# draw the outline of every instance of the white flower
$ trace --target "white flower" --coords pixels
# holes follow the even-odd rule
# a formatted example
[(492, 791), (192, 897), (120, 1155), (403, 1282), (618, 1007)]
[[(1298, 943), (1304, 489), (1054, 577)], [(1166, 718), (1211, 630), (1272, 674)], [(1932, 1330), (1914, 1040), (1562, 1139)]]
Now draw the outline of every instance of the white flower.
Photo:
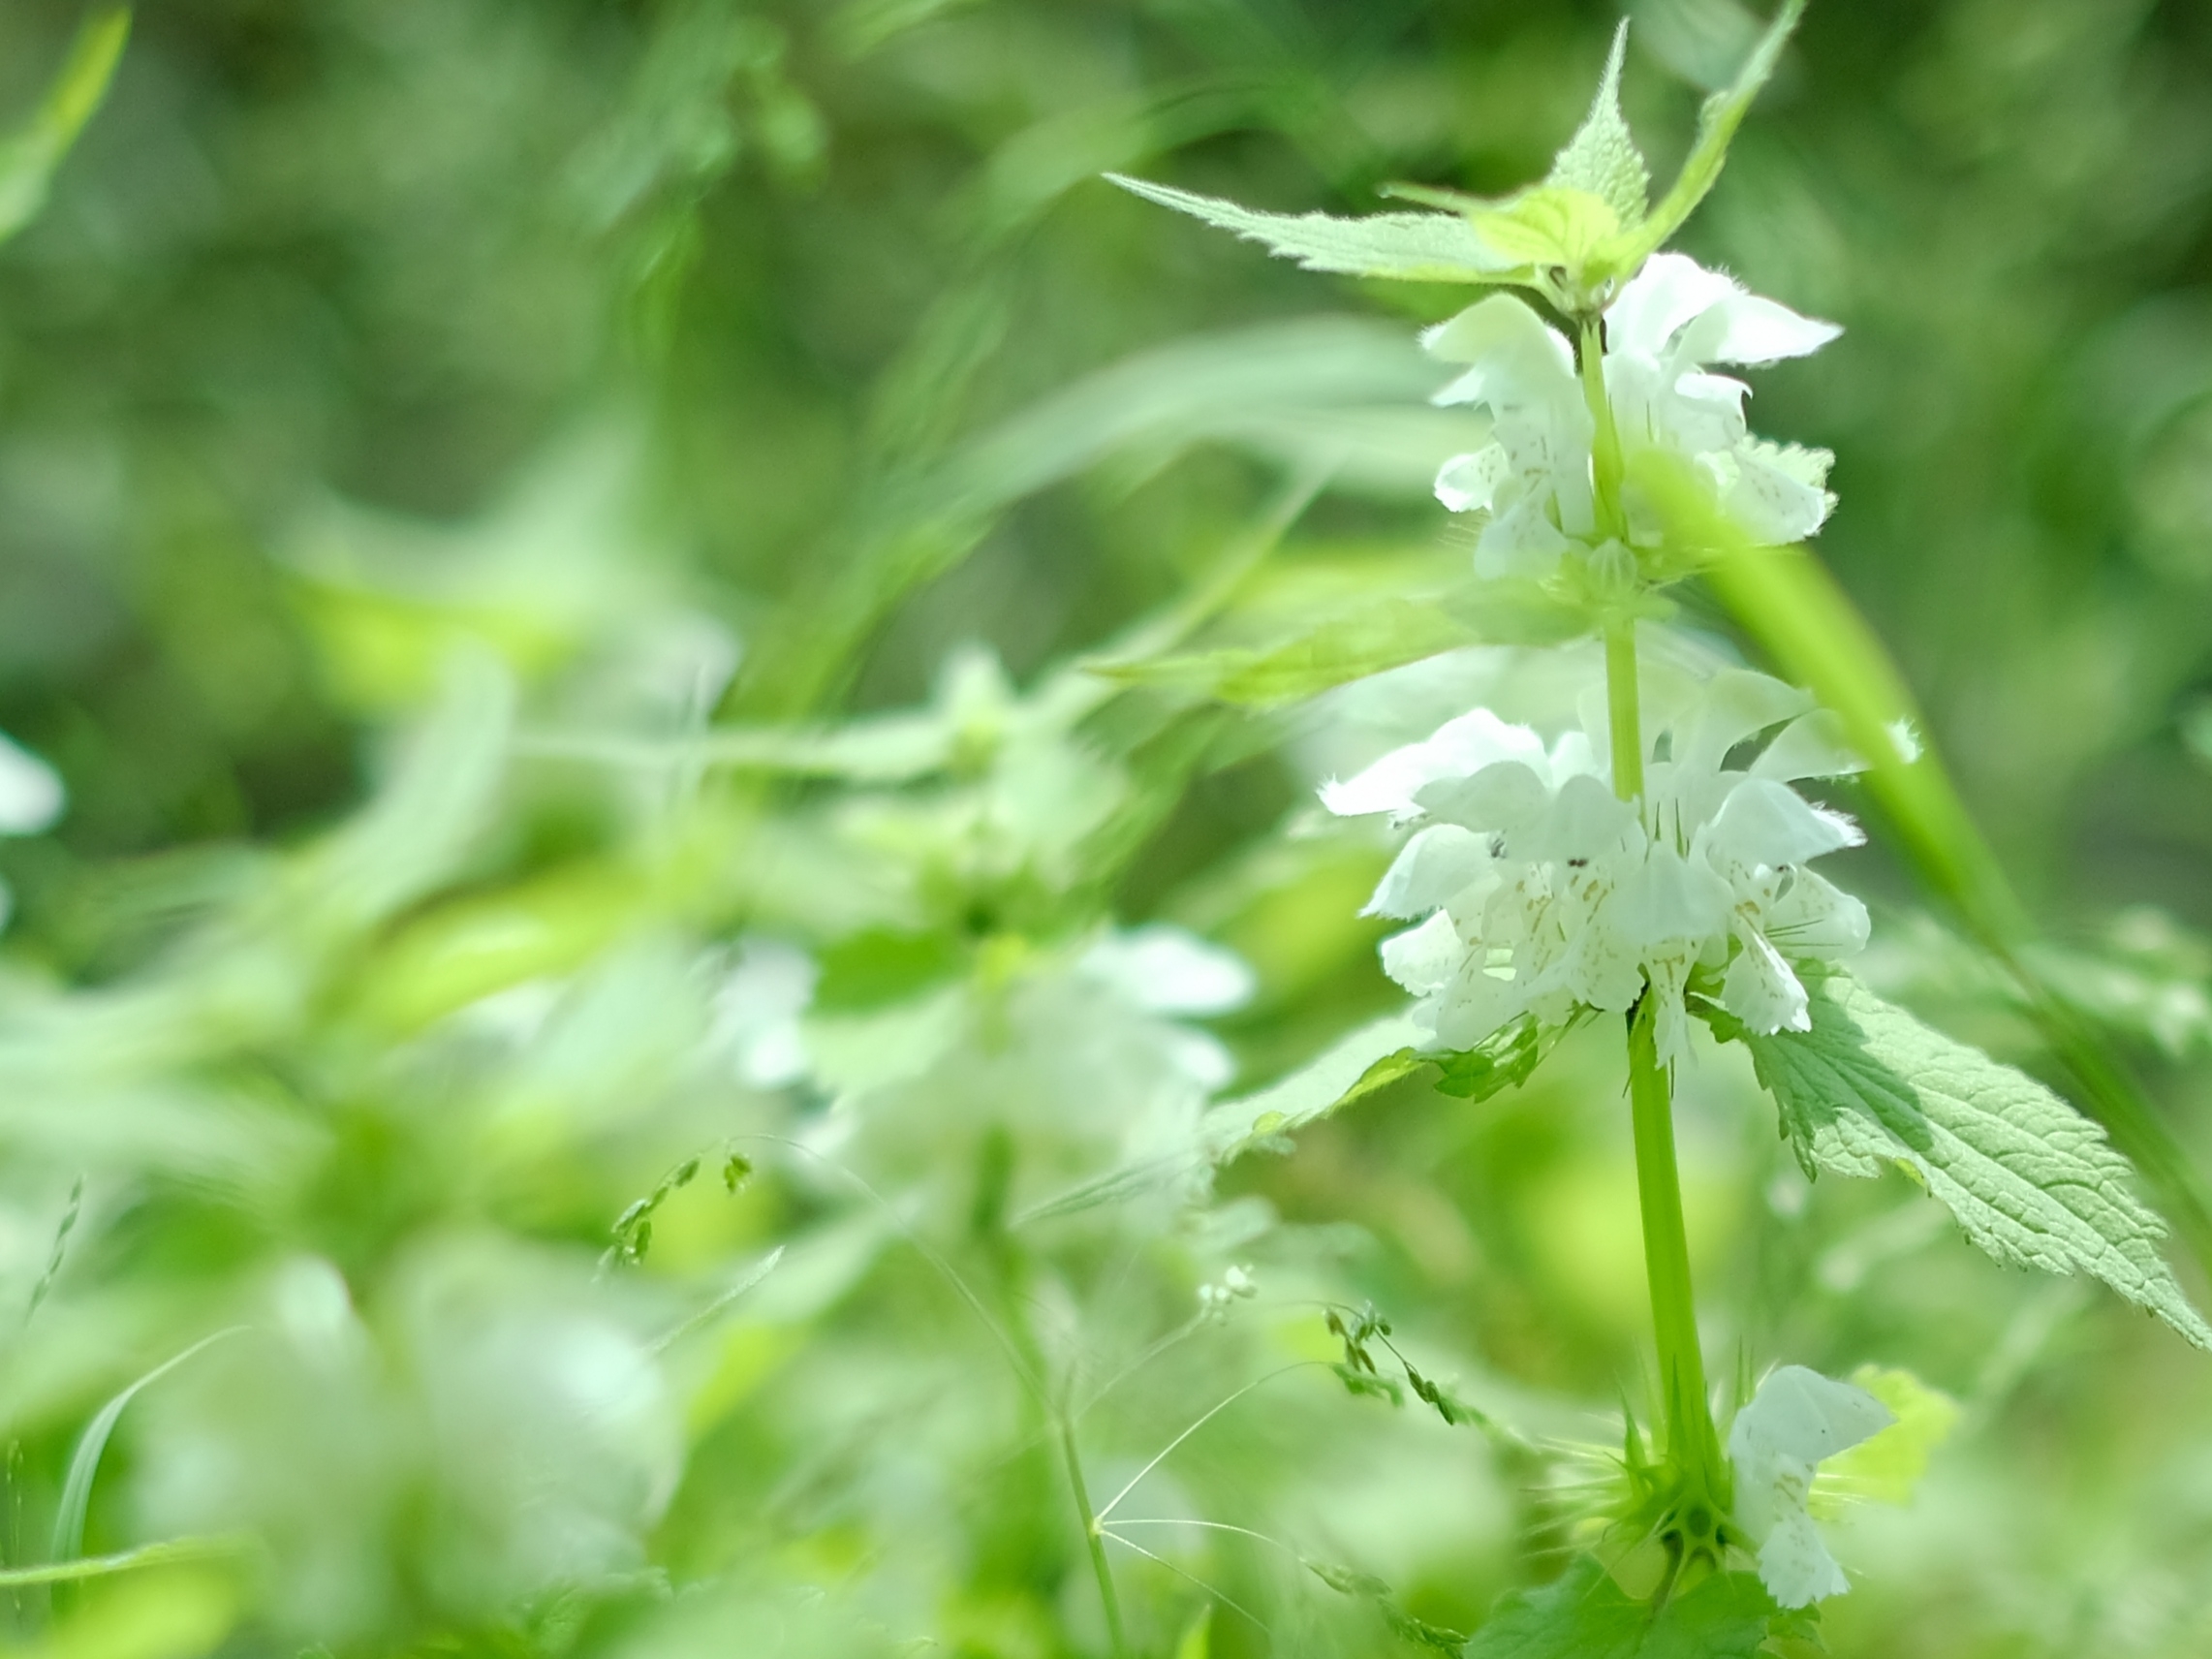
[(44, 832), (59, 819), (66, 803), (66, 793), (59, 777), (47, 763), (0, 734), (0, 835), (32, 835)]
[[(1418, 828), (1380, 882), (1366, 912), (1420, 923), (1383, 944), (1385, 971), (1421, 1000), (1417, 1010), (1444, 1048), (1470, 1049), (1525, 1013), (1558, 1023), (1578, 1010), (1628, 1011), (1650, 987), (1662, 1062), (1687, 1054), (1690, 978), (1753, 1032), (1809, 1028), (1808, 998), (1791, 962), (1845, 957), (1864, 946), (1869, 926), (1863, 906), (1804, 866), (1811, 859), (1860, 842), (1855, 825), (1800, 798), (1791, 782), (1859, 769), (1836, 736), (1836, 723), (1804, 694), (1760, 673), (1731, 670), (1698, 686), (1671, 709), (1652, 699), (1643, 800), (1622, 802), (1610, 786), (1603, 698), (1590, 699), (1584, 726), (1547, 746), (1537, 734), (1479, 709), (1321, 792), (1324, 804), (1341, 815), (1386, 814)], [(1748, 767), (1725, 765), (1737, 746), (1778, 727)]]
[(1848, 1581), (1814, 1525), (1807, 1505), (1817, 1464), (1868, 1439), (1896, 1421), (1889, 1409), (1868, 1393), (1794, 1364), (1771, 1373), (1733, 1421), (1728, 1450), (1736, 1472), (1736, 1518), (1758, 1544), (1760, 1580), (1780, 1606), (1796, 1609), (1848, 1590)]
[[(1749, 434), (1741, 408), (1749, 389), (1738, 380), (1706, 372), (1714, 362), (1753, 366), (1812, 353), (1841, 332), (1835, 325), (1807, 319), (1678, 254), (1658, 254), (1624, 288), (1606, 315), (1604, 377), (1625, 458), (1655, 448), (1691, 459), (1726, 512), (1757, 542), (1774, 546), (1801, 541), (1819, 529), (1834, 503), (1824, 487), (1828, 453), (1768, 443)], [(1501, 294), (1486, 297), (1423, 336), (1430, 354), (1471, 368), (1434, 397), (1439, 404), (1481, 404), (1493, 418), (1492, 443), (1443, 464), (1435, 493), (1451, 511), (1488, 513), (1475, 554), (1481, 575), (1544, 574), (1568, 547), (1597, 540), (1592, 471), (1593, 425), (1569, 342), (1518, 298)], [(1660, 524), (1631, 487), (1626, 499), (1631, 545), (1648, 548), (1659, 541)]]

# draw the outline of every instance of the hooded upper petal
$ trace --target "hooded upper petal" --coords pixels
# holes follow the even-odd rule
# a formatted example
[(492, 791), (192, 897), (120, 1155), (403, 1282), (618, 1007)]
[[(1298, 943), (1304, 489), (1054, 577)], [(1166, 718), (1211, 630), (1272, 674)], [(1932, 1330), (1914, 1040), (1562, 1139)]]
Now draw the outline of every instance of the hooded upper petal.
[(1615, 298), (1605, 314), (1608, 351), (1658, 358), (1678, 331), (1713, 307), (1745, 292), (1727, 275), (1706, 269), (1683, 254), (1665, 252), (1650, 257)]

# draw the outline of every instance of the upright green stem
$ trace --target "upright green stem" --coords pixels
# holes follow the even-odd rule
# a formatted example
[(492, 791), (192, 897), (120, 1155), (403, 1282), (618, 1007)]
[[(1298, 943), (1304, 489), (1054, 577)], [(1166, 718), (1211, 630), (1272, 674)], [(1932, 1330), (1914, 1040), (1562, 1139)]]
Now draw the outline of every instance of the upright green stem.
[(1603, 320), (1593, 317), (1582, 324), (1579, 342), (1579, 363), (1582, 388), (1593, 424), (1592, 447), (1595, 517), (1602, 535), (1626, 541), (1626, 521), (1622, 504), (1623, 454), (1603, 371)]
[(1043, 1414), (1057, 1442), (1101, 1598), (1113, 1659), (1126, 1659), (1128, 1648), (1117, 1592), (1100, 1520), (1091, 1502), (1067, 1402), (1051, 1393), (1044, 1352), (1028, 1315), (1028, 1305), (1021, 1292), (1022, 1257), (1005, 1224), (1005, 1202), (1013, 1172), (1012, 1139), (1001, 1131), (986, 1136), (980, 1149), (976, 1204), (972, 1219), (973, 1232), (994, 1268), (1010, 1345), (1033, 1404)]
[(1104, 1534), (1090, 1500), (1072, 1426), (1064, 1411), (1059, 1414), (1059, 1437), (1068, 1476), (1085, 1534), (1093, 1569), (1102, 1598), (1112, 1653), (1119, 1659), (1127, 1652), (1126, 1638), (1111, 1570), (1104, 1546)]
[[(1671, 1112), (1671, 1078), (1657, 1057), (1655, 1002), (1648, 991), (1629, 1017), (1628, 1040), (1631, 1099), (1641, 1223), (1667, 1429), (1666, 1459), (1676, 1477), (1661, 1527), (1678, 1568), (1689, 1554), (1715, 1554), (1729, 1483), (1712, 1417), (1696, 1318)], [(1645, 791), (1634, 612), (1609, 618), (1604, 630), (1611, 764), (1615, 793), (1623, 801), (1639, 802)], [(1593, 423), (1593, 482), (1595, 516), (1604, 533), (1625, 538), (1620, 444), (1603, 376), (1601, 323), (1589, 322), (1583, 328), (1580, 345), (1582, 382)]]
[[(1583, 323), (1578, 346), (1581, 382), (1593, 430), (1593, 508), (1601, 534), (1625, 541), (1626, 521), (1622, 499), (1623, 460), (1617, 428), (1603, 373), (1603, 321), (1593, 318)], [(1634, 614), (1609, 618), (1604, 630), (1608, 694), (1608, 716), (1613, 781), (1617, 795), (1624, 800), (1636, 801), (1643, 794), (1643, 758), (1639, 720)]]
[(1643, 749), (1640, 728), (1635, 619), (1623, 618), (1606, 626), (1604, 637), (1611, 767), (1616, 795), (1624, 800), (1635, 802), (1643, 795)]
[(1712, 1419), (1698, 1331), (1671, 1116), (1671, 1080), (1657, 1058), (1652, 1006), (1648, 998), (1629, 1017), (1629, 1058), (1634, 1138), (1645, 1255), (1667, 1426), (1667, 1456), (1677, 1465), (1718, 1474), (1719, 1450)]

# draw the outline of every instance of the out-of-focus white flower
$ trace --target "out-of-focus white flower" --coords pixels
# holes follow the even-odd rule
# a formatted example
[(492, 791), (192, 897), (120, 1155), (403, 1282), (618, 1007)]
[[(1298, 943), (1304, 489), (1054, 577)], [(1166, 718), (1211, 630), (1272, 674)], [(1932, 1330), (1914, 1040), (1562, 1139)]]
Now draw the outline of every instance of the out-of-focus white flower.
[(731, 1057), (738, 1078), (757, 1088), (779, 1088), (804, 1077), (809, 1063), (801, 1033), (801, 1017), (811, 1005), (820, 975), (818, 964), (798, 947), (769, 938), (752, 937), (741, 943), (735, 962), (714, 997), (714, 1040)]
[[(1761, 674), (1733, 670), (1711, 678), (1677, 708), (1651, 710), (1643, 799), (1625, 803), (1611, 790), (1602, 700), (1585, 710), (1585, 727), (1547, 746), (1537, 734), (1477, 709), (1321, 793), (1328, 809), (1344, 815), (1383, 814), (1419, 827), (1380, 882), (1366, 912), (1420, 923), (1381, 947), (1385, 970), (1415, 995), (1441, 1047), (1469, 1049), (1525, 1013), (1557, 1023), (1580, 1009), (1625, 1012), (1650, 987), (1660, 1059), (1670, 1064), (1688, 1052), (1687, 992), (1696, 972), (1704, 990), (1755, 1033), (1808, 1028), (1808, 999), (1791, 962), (1839, 959), (1862, 948), (1869, 929), (1864, 906), (1805, 867), (1809, 861), (1862, 839), (1849, 819), (1804, 800), (1790, 784), (1859, 768), (1836, 737), (1836, 723), (1802, 693)], [(1738, 745), (1779, 727), (1747, 767), (1726, 765)]]
[(1238, 955), (1177, 927), (1157, 923), (1105, 934), (1086, 950), (1077, 962), (1078, 971), (1116, 990), (1135, 1007), (1169, 1016), (1209, 1016), (1231, 1012), (1248, 1001), (1257, 987), (1253, 971)]
[(1897, 1421), (1889, 1409), (1865, 1391), (1792, 1364), (1772, 1372), (1735, 1418), (1728, 1444), (1736, 1476), (1736, 1519), (1758, 1545), (1760, 1580), (1780, 1606), (1798, 1609), (1848, 1590), (1848, 1582), (1814, 1523), (1807, 1506), (1815, 1471), (1821, 1462), (1862, 1442)]
[[(1739, 380), (1707, 372), (1712, 363), (1755, 366), (1812, 353), (1841, 332), (1837, 326), (1800, 316), (1677, 253), (1651, 257), (1606, 313), (1604, 378), (1624, 457), (1657, 448), (1693, 461), (1722, 508), (1757, 543), (1783, 546), (1818, 531), (1834, 504), (1825, 487), (1829, 453), (1762, 441), (1749, 434), (1742, 410), (1749, 389)], [(1424, 334), (1423, 345), (1434, 357), (1471, 366), (1433, 399), (1440, 404), (1480, 404), (1494, 419), (1492, 443), (1446, 461), (1436, 480), (1436, 494), (1451, 511), (1487, 513), (1475, 556), (1482, 576), (1544, 575), (1569, 547), (1598, 541), (1592, 465), (1594, 427), (1570, 343), (1518, 298), (1498, 293)], [(1625, 500), (1631, 546), (1655, 546), (1661, 525), (1631, 485)]]
[(43, 832), (58, 820), (67, 801), (61, 779), (47, 764), (0, 734), (0, 835), (29, 835)]

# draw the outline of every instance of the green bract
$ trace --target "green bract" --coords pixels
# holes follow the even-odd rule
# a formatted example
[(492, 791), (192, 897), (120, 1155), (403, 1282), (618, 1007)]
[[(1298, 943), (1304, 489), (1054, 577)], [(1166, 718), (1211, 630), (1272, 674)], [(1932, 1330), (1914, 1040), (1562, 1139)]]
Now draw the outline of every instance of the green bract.
[(1627, 279), (1677, 231), (1719, 177), (1730, 141), (1802, 14), (1805, 0), (1787, 0), (1729, 86), (1706, 101), (1690, 153), (1674, 182), (1647, 210), (1649, 173), (1619, 109), (1618, 86), (1628, 24), (1617, 31), (1592, 110), (1542, 182), (1507, 198), (1488, 200), (1444, 190), (1399, 185), (1391, 193), (1450, 211), (1383, 214), (1348, 219), (1318, 213), (1280, 215), (1118, 174), (1107, 176), (1137, 195), (1214, 224), (1314, 270), (1405, 280), (1523, 287), (1537, 292), (1569, 317), (1583, 318), (1602, 313)]

